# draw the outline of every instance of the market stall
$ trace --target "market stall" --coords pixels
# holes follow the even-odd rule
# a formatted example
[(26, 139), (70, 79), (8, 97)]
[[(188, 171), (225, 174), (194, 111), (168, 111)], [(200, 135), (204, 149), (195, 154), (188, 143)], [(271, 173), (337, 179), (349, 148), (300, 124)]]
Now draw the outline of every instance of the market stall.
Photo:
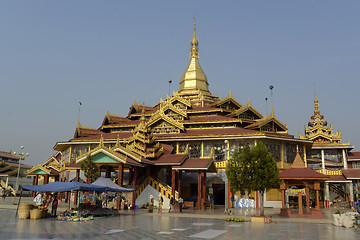
[[(51, 193), (56, 192), (56, 193), (60, 192), (81, 191), (98, 192), (113, 191), (117, 190), (101, 186), (88, 184), (77, 182), (52, 182), (52, 183), (41, 185), (23, 185), (21, 190), (28, 190), (38, 192), (42, 192)], [(35, 206), (27, 203), (26, 207), (24, 203), (20, 205), (21, 198), (21, 193), (20, 196), (17, 210), (15, 215), (18, 215), (19, 207), (20, 206), (21, 216), (20, 218), (26, 218), (30, 217), (32, 219), (37, 219), (41, 218), (46, 217), (47, 211), (47, 207), (46, 209), (43, 205)], [(66, 213), (71, 215), (70, 207), (69, 205), (69, 211)], [(28, 210), (29, 214), (26, 214)]]

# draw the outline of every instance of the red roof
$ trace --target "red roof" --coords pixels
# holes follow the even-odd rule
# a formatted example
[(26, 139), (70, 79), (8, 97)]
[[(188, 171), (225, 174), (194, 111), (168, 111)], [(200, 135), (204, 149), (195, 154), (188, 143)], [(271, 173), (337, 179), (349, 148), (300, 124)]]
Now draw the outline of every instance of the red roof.
[[(28, 165), (20, 163), (20, 168), (30, 169), (33, 167), (30, 165)], [(7, 162), (5, 161), (6, 164), (14, 167), (18, 167), (18, 163)]]
[(224, 121), (235, 122), (235, 121), (239, 122), (242, 120), (240, 119), (223, 116), (215, 115), (217, 116), (208, 116), (200, 117), (198, 116), (194, 117), (190, 117), (190, 118), (179, 122), (185, 123), (190, 122), (211, 122)]
[(342, 175), (328, 175), (329, 179), (326, 180), (329, 182), (349, 182), (349, 180), (345, 180), (347, 179)]
[(348, 157), (349, 160), (360, 160), (360, 152), (349, 152)]
[(81, 168), (80, 164), (76, 163), (74, 163), (66, 167), (66, 169), (80, 169)]
[(200, 158), (189, 158), (185, 160), (181, 166), (172, 167), (174, 168), (172, 169), (179, 170), (206, 170), (209, 168), (210, 164), (212, 161), (212, 159), (208, 158), (198, 159)]
[(171, 134), (154, 134), (155, 136), (168, 137), (174, 137), (178, 138), (194, 136), (194, 137), (198, 136), (211, 135), (222, 135), (220, 136), (227, 135), (241, 135), (260, 134), (261, 132), (259, 131), (241, 128), (239, 127), (237, 128), (224, 128), (204, 129), (190, 129), (186, 130), (186, 132)]
[(10, 159), (18, 160), (20, 158), (16, 156), (7, 152), (0, 151), (0, 157), (2, 157)]
[(118, 122), (120, 123), (113, 123), (102, 126), (107, 128), (110, 127), (116, 127), (125, 126), (123, 125), (127, 126), (138, 125), (140, 122), (140, 120), (132, 120), (128, 119), (128, 121)]
[(160, 144), (162, 148), (163, 146), (164, 154), (171, 154), (174, 148), (172, 145), (165, 144), (162, 143)]
[(192, 108), (186, 110), (188, 111), (195, 110), (199, 111), (212, 110), (217, 110), (221, 111), (222, 109), (216, 107), (208, 106), (194, 106), (196, 105), (192, 106)]
[(356, 169), (346, 169), (342, 170), (343, 174), (346, 178), (347, 179), (360, 179), (360, 167), (359, 169), (355, 168)]
[(280, 172), (279, 177), (279, 179), (312, 179), (325, 180), (328, 178), (327, 176), (309, 168), (288, 168), (290, 169), (286, 169)]
[(133, 133), (131, 132), (117, 132), (115, 133), (103, 133), (101, 134), (84, 137), (74, 138), (76, 139), (71, 139), (70, 142), (74, 141), (83, 140), (89, 140), (87, 141), (95, 140), (99, 140), (101, 137), (102, 134), (104, 140), (116, 140), (119, 135), (120, 140), (121, 139), (127, 138), (133, 135)]
[(183, 160), (187, 157), (187, 154), (164, 154), (160, 156), (159, 159), (152, 161), (156, 164), (159, 165), (180, 165)]

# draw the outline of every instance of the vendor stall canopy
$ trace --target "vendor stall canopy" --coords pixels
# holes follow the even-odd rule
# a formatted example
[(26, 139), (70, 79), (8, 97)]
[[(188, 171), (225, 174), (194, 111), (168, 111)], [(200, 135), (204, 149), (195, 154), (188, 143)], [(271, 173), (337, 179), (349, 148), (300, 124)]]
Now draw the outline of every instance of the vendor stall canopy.
[(105, 178), (101, 177), (96, 180), (96, 181), (91, 184), (92, 185), (98, 186), (105, 187), (108, 189), (112, 189), (106, 191), (119, 192), (134, 192), (136, 191), (132, 188), (125, 188), (120, 186), (113, 182), (110, 178)]

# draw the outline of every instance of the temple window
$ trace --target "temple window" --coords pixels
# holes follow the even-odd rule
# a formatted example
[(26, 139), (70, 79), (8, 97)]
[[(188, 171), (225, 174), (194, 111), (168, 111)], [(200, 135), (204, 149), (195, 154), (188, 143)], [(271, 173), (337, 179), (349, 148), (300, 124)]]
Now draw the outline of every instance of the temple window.
[[(276, 161), (280, 161), (281, 159), (281, 145), (282, 144), (271, 141), (263, 141), (262, 139), (262, 142), (267, 146), (269, 153), (270, 151), (273, 157)], [(300, 149), (299, 150), (300, 152)]]
[(360, 168), (360, 162), (353, 162), (353, 168)]
[(189, 144), (189, 156), (195, 158), (200, 158), (201, 156), (201, 142), (192, 142), (190, 143)]
[(239, 113), (238, 118), (243, 119), (254, 120), (254, 116), (248, 113), (245, 112), (240, 114)]
[(260, 131), (272, 132), (276, 132), (276, 129), (274, 125), (270, 123), (269, 125), (269, 123), (265, 125), (260, 128)]
[[(287, 143), (283, 145), (284, 151), (284, 162), (292, 163), (294, 161), (297, 151), (297, 146), (298, 145), (294, 144)], [(299, 146), (299, 151), (302, 150), (302, 147)], [(300, 155), (303, 159), (303, 155), (300, 151)]]

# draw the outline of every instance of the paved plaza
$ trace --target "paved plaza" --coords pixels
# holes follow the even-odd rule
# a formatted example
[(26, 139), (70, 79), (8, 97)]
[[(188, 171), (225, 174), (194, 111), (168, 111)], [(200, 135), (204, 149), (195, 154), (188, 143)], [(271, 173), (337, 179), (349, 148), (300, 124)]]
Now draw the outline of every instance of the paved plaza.
[[(308, 239), (332, 239), (351, 240), (360, 239), (360, 231), (353, 228), (348, 229), (343, 227), (337, 227), (332, 224), (330, 212), (325, 212), (325, 218), (316, 220), (300, 218), (298, 219), (289, 219), (276, 216), (276, 210), (267, 210), (267, 214), (273, 214), (273, 222), (268, 224), (247, 222), (243, 223), (228, 222), (224, 221), (227, 216), (222, 213), (223, 209), (199, 211), (193, 210), (185, 210), (183, 214), (177, 213), (149, 214), (145, 210), (131, 211), (122, 211), (120, 215), (109, 217), (98, 217), (91, 221), (83, 222), (70, 222), (56, 221), (51, 219), (33, 220), (18, 220), (15, 216), (15, 206), (8, 205), (7, 209), (0, 202), (0, 239), (113, 239), (189, 239), (242, 239), (246, 240), (255, 239), (289, 239), (293, 240)], [(243, 217), (248, 220), (255, 210), (237, 210), (233, 216), (236, 217)]]

